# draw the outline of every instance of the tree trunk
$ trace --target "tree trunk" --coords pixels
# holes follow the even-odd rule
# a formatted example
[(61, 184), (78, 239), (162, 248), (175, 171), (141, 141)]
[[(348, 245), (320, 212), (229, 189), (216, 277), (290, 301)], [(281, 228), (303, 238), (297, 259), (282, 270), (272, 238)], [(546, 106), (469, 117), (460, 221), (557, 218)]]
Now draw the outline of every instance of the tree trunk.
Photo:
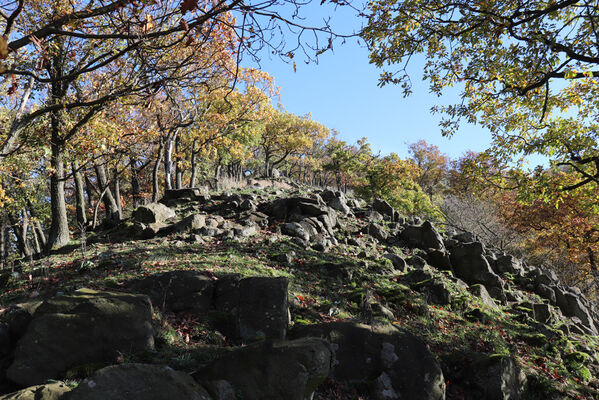
[(165, 183), (165, 190), (169, 190), (173, 188), (172, 175), (173, 164), (172, 159), (172, 154), (175, 140), (177, 136), (177, 131), (173, 134), (168, 136), (166, 141), (166, 145), (164, 153)]
[(118, 215), (118, 219), (119, 221), (123, 218), (123, 214), (121, 198), (120, 180), (118, 168), (118, 164), (114, 170), (114, 196), (116, 204), (116, 207)]
[(93, 200), (94, 196), (93, 195), (94, 189), (95, 191), (93, 184), (90, 179), (87, 173), (84, 173), (85, 186), (85, 190), (87, 197), (87, 204), (88, 204), (92, 205), (94, 201)]
[(104, 164), (96, 164), (95, 167), (98, 186), (101, 192), (106, 192), (102, 198), (105, 207), (106, 215), (106, 220), (112, 222), (118, 222), (120, 218), (116, 201), (109, 187), (109, 183), (107, 178), (106, 171)]
[(183, 183), (182, 185), (183, 173), (181, 163), (182, 162), (180, 154), (180, 139), (178, 135), (175, 141), (175, 150), (176, 154), (175, 163), (175, 185), (176, 189), (182, 189)]
[(81, 171), (79, 170), (79, 166), (77, 161), (72, 161), (72, 168), (74, 179), (75, 186), (76, 204), (76, 216), (78, 225), (85, 226), (87, 223), (86, 207), (84, 190), (83, 179)]
[(133, 208), (134, 209), (138, 208), (141, 204), (140, 188), (139, 179), (138, 175), (139, 171), (136, 166), (137, 162), (136, 158), (132, 154), (130, 157), (131, 179), (131, 188)]
[(196, 187), (198, 171), (197, 154), (197, 153), (192, 151), (191, 158), (191, 163), (192, 171), (190, 181), (190, 187), (193, 187), (192, 188)]
[(52, 144), (51, 165), (53, 172), (50, 177), (51, 218), (51, 224), (47, 246), (48, 250), (64, 247), (70, 241), (70, 235), (66, 208), (65, 189), (64, 152), (64, 145), (60, 140), (58, 135), (59, 129), (59, 117), (53, 112), (52, 119)]
[(5, 217), (0, 218), (0, 270), (7, 268), (7, 259), (9, 243), (8, 244), (7, 226), (7, 222)]
[(13, 232), (17, 240), (17, 248), (21, 256), (26, 257), (31, 256), (31, 250), (28, 243), (27, 239), (28, 221), (27, 215), (24, 213), (20, 222), (16, 219), (14, 215), (9, 215), (10, 222), (12, 226)]
[(160, 164), (162, 159), (164, 146), (164, 141), (161, 139), (159, 143), (158, 151), (157, 152), (156, 161), (153, 168), (153, 179), (152, 190), (153, 188), (152, 197), (152, 202), (157, 202), (159, 195), (159, 172)]

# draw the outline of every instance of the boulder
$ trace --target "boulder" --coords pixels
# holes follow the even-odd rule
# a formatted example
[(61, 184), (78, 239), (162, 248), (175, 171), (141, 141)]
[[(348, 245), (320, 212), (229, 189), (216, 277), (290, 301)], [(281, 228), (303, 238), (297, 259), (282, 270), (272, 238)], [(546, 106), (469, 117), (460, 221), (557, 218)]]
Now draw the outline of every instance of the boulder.
[(407, 267), (407, 263), (406, 262), (403, 258), (398, 255), (392, 253), (388, 253), (383, 255), (383, 257), (391, 261), (395, 269), (401, 272), (405, 271)]
[(373, 396), (377, 399), (402, 399), (439, 400), (445, 398), (445, 382), (439, 365), (424, 343), (414, 335), (391, 325), (371, 326), (347, 322), (336, 322), (295, 327), (290, 335), (294, 337), (319, 337), (330, 341), (335, 359), (331, 377), (340, 381), (360, 383), (374, 382)]
[(382, 226), (379, 225), (374, 223), (371, 223), (365, 227), (365, 233), (375, 238), (381, 242), (383, 242), (387, 239), (388, 235), (385, 231)]
[(475, 284), (470, 287), (470, 292), (481, 299), (482, 302), (488, 307), (493, 310), (498, 310), (499, 308), (484, 286), (480, 284)]
[(69, 400), (158, 400), (171, 399), (176, 400), (180, 399), (193, 400), (211, 400), (211, 397), (206, 390), (197, 383), (188, 375), (182, 372), (178, 372), (167, 366), (131, 363), (111, 366), (98, 370), (91, 376), (82, 381), (69, 395)]
[(146, 205), (138, 207), (133, 214), (133, 219), (138, 222), (146, 224), (151, 224), (155, 223), (162, 224), (168, 220), (175, 217), (176, 215), (172, 209), (161, 203), (151, 203)]
[(12, 381), (23, 386), (42, 384), (48, 379), (59, 379), (66, 371), (79, 365), (115, 361), (120, 353), (132, 353), (154, 349), (153, 329), (151, 324), (152, 312), (150, 300), (147, 296), (122, 293), (102, 292), (86, 289), (81, 289), (70, 295), (57, 296), (42, 303), (37, 309), (24, 335), (18, 342), (14, 351), (14, 360), (7, 371), (7, 377)]
[(258, 338), (281, 339), (285, 338), (289, 322), (287, 297), (288, 279), (280, 277), (253, 277), (240, 279), (237, 275), (218, 279), (216, 286), (215, 299), (216, 310), (226, 316), (224, 324), (221, 328), (226, 335), (241, 341), (254, 340)]
[(489, 287), (500, 287), (504, 286), (499, 276), (492, 271), (488, 262), (484, 256), (484, 246), (479, 242), (473, 242), (471, 243), (460, 243), (453, 247), (450, 252), (450, 259), (455, 275), (470, 285), (479, 283), (485, 285), (489, 290)]
[(566, 291), (556, 286), (552, 287), (556, 295), (556, 304), (561, 310), (566, 317), (575, 317), (579, 319), (584, 327), (587, 328), (587, 333), (597, 335), (597, 328), (596, 328), (591, 314), (588, 308), (584, 305), (580, 295), (575, 294), (569, 291)]
[(320, 339), (312, 338), (290, 341), (268, 341), (254, 344), (234, 349), (227, 354), (217, 359), (198, 371), (194, 372), (194, 378), (199, 382), (226, 381), (230, 384), (241, 399), (271, 399), (300, 400), (310, 399), (318, 385), (324, 381), (329, 374), (331, 363), (331, 354), (328, 343)]
[(346, 215), (351, 213), (351, 211), (350, 207), (346, 204), (345, 200), (339, 197), (334, 197), (328, 204), (331, 208), (342, 213)]
[(288, 222), (290, 223), (285, 223), (281, 225), (281, 233), (290, 236), (299, 238), (305, 241), (310, 241), (310, 234), (300, 223), (296, 222)]
[(539, 284), (535, 289), (535, 293), (536, 293), (541, 297), (549, 301), (552, 305), (556, 305), (556, 294), (554, 290), (548, 286), (544, 284)]
[(440, 250), (445, 249), (441, 235), (439, 233), (429, 221), (425, 221), (422, 225), (411, 225), (406, 227), (400, 234), (400, 239), (404, 240), (409, 246), (423, 249), (427, 249), (431, 248)]
[(164, 310), (176, 312), (187, 310), (192, 310), (196, 312), (203, 313), (207, 312), (212, 306), (214, 287), (214, 282), (212, 278), (195, 271), (177, 271), (177, 270), (147, 276), (129, 283), (129, 288), (136, 293), (141, 293), (149, 296), (154, 306)]
[(492, 265), (494, 271), (499, 274), (508, 273), (515, 275), (520, 275), (524, 272), (521, 262), (516, 258), (510, 255), (504, 255), (497, 258)]
[(174, 226), (174, 231), (180, 233), (185, 232), (196, 231), (200, 229), (205, 226), (206, 222), (206, 216), (201, 214), (193, 214), (184, 218), (178, 222)]
[(518, 366), (516, 361), (511, 356), (495, 355), (486, 355), (472, 363), (470, 370), (470, 380), (480, 396), (475, 398), (479, 398), (487, 400), (519, 400), (521, 397), (521, 391), (526, 379), (523, 373)]
[(393, 219), (395, 212), (394, 208), (386, 201), (382, 199), (376, 198), (375, 198), (372, 204), (372, 210), (373, 210), (379, 213), (392, 219)]
[(194, 201), (198, 199), (201, 195), (201, 188), (183, 188), (179, 189), (166, 189), (164, 196), (160, 201), (163, 203), (180, 201), (181, 202), (190, 201)]
[(376, 211), (370, 210), (363, 213), (364, 218), (368, 221), (372, 223), (379, 223), (383, 221), (384, 219), (383, 215)]
[(533, 316), (536, 321), (543, 323), (547, 323), (550, 321), (551, 317), (551, 313), (550, 306), (547, 304), (541, 303), (537, 303), (532, 305), (533, 312)]
[(432, 266), (439, 270), (452, 271), (451, 261), (449, 254), (446, 250), (442, 249), (427, 249), (424, 257), (427, 263)]
[(68, 386), (62, 383), (49, 383), (51, 384), (32, 386), (24, 389), (7, 395), (0, 395), (0, 400), (60, 400), (65, 398), (65, 394), (72, 390)]

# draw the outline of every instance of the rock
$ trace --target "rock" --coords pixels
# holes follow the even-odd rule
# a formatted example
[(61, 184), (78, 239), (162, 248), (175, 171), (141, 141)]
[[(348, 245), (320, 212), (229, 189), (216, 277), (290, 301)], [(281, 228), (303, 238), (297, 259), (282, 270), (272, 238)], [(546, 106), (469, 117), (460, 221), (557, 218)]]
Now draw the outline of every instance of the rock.
[(218, 280), (216, 285), (215, 302), (217, 311), (228, 314), (230, 318), (226, 321), (229, 325), (221, 328), (227, 335), (242, 341), (253, 340), (258, 338), (281, 339), (285, 338), (288, 326), (288, 310), (287, 297), (288, 279), (280, 277), (253, 277), (241, 279), (237, 275)]
[(63, 399), (65, 394), (72, 390), (68, 386), (62, 383), (50, 383), (50, 384), (34, 386), (26, 388), (17, 392), (5, 395), (0, 395), (0, 400), (58, 400)]
[(480, 397), (473, 397), (488, 400), (519, 400), (521, 391), (526, 379), (523, 373), (519, 368), (515, 360), (511, 356), (495, 355), (484, 356), (480, 359), (473, 362), (470, 372), (470, 378), (473, 384), (480, 394)]
[(379, 225), (374, 223), (370, 223), (366, 228), (366, 233), (380, 241), (383, 242), (387, 239), (388, 235), (383, 228)]
[(459, 242), (466, 243), (476, 242), (477, 240), (476, 236), (473, 233), (469, 232), (463, 232), (452, 236), (451, 239), (455, 240)]
[(214, 281), (210, 278), (198, 272), (192, 271), (171, 271), (162, 273), (150, 275), (134, 281), (129, 284), (129, 287), (132, 291), (148, 295), (151, 300), (153, 305), (161, 309), (176, 312), (187, 310), (192, 310), (199, 313), (205, 313), (212, 307), (212, 303), (214, 290)]
[(376, 399), (402, 399), (437, 400), (444, 399), (445, 383), (441, 369), (433, 356), (422, 341), (412, 334), (390, 325), (378, 326), (370, 326), (347, 322), (336, 322), (295, 327), (291, 333), (292, 337), (318, 337), (331, 341), (331, 347), (334, 351), (335, 362), (331, 374), (332, 378), (340, 381), (361, 383), (375, 382), (374, 395)]
[(543, 323), (548, 323), (551, 318), (551, 313), (550, 306), (546, 304), (541, 303), (537, 303), (532, 305), (533, 312), (533, 316), (536, 321)]
[(240, 210), (247, 211), (255, 211), (256, 209), (256, 205), (249, 199), (244, 199), (239, 205)]
[(452, 268), (449, 254), (446, 250), (436, 249), (427, 249), (424, 257), (427, 263), (432, 266), (439, 270), (448, 271), (452, 271)]
[(379, 212), (370, 210), (371, 211), (367, 211), (363, 214), (366, 219), (366, 220), (372, 223), (379, 223), (383, 221), (384, 219), (383, 214), (382, 216)]
[(406, 227), (400, 234), (400, 239), (404, 240), (409, 246), (424, 249), (429, 249), (429, 248), (441, 250), (445, 249), (442, 237), (429, 221), (425, 221), (422, 225), (411, 225)]
[(166, 189), (164, 196), (160, 201), (161, 203), (174, 202), (179, 202), (194, 201), (202, 196), (200, 188), (184, 188), (180, 189)]
[(211, 400), (210, 396), (206, 390), (197, 383), (188, 375), (182, 372), (178, 372), (167, 366), (131, 363), (111, 366), (98, 370), (91, 376), (82, 381), (69, 395), (69, 400), (158, 400), (171, 399), (176, 400), (180, 399), (193, 400)]
[(346, 215), (351, 213), (351, 209), (350, 208), (343, 199), (339, 197), (335, 197), (328, 203), (329, 207)]
[(426, 260), (422, 257), (418, 255), (415, 255), (407, 259), (407, 261), (408, 265), (412, 266), (412, 267), (420, 269), (424, 268), (427, 264)]
[(395, 269), (401, 272), (405, 271), (407, 267), (407, 263), (406, 262), (403, 258), (398, 255), (392, 253), (388, 253), (383, 255), (383, 257), (391, 261)]
[(372, 204), (372, 210), (376, 211), (383, 215), (393, 219), (395, 212), (394, 208), (386, 201), (378, 198), (375, 198)]
[(285, 223), (281, 225), (281, 233), (290, 236), (299, 238), (305, 241), (310, 241), (310, 234), (306, 230), (300, 223), (294, 222), (289, 223)]
[(24, 334), (32, 318), (35, 311), (42, 303), (40, 300), (36, 302), (32, 302), (19, 304), (8, 307), (0, 316), (0, 324), (6, 329), (9, 336), (11, 345), (17, 342)]
[(498, 310), (499, 308), (484, 286), (480, 284), (475, 284), (470, 287), (470, 292), (476, 296), (480, 298), (485, 305), (493, 310)]
[(102, 292), (86, 289), (81, 289), (70, 295), (62, 295), (43, 302), (37, 309), (23, 337), (18, 341), (14, 353), (14, 360), (7, 372), (7, 377), (12, 381), (24, 387), (43, 383), (48, 379), (58, 379), (69, 369), (81, 365), (116, 360), (120, 353), (132, 353), (154, 349), (153, 329), (151, 324), (152, 312), (150, 301), (147, 296), (122, 293)]
[(556, 297), (556, 304), (561, 310), (566, 317), (575, 317), (579, 318), (583, 326), (587, 328), (588, 332), (597, 336), (597, 328), (595, 327), (593, 319), (587, 307), (583, 303), (580, 296), (563, 290), (556, 286), (551, 287), (555, 291)]
[(195, 379), (200, 382), (223, 380), (231, 383), (241, 398), (246, 399), (271, 399), (300, 400), (310, 399), (317, 386), (324, 381), (329, 374), (331, 363), (331, 354), (328, 343), (315, 337), (291, 341), (268, 341), (234, 349), (224, 356), (217, 359), (205, 367), (194, 373)]
[(254, 226), (240, 226), (238, 225), (233, 227), (233, 231), (235, 236), (238, 237), (243, 237), (243, 238), (251, 236), (257, 233), (258, 231), (256, 227)]
[(174, 225), (174, 231), (180, 233), (193, 231), (197, 231), (206, 225), (206, 216), (199, 214), (193, 214), (183, 219)]
[(543, 298), (549, 300), (550, 303), (554, 305), (556, 304), (556, 295), (554, 290), (548, 286), (544, 284), (541, 284), (536, 287), (535, 292), (536, 293)]
[(176, 215), (174, 211), (165, 205), (161, 203), (151, 203), (146, 205), (138, 207), (133, 214), (133, 220), (146, 224), (158, 223), (161, 224), (165, 223), (168, 220), (175, 217)]
[(493, 264), (493, 269), (497, 274), (509, 273), (516, 276), (522, 274), (524, 270), (520, 261), (516, 258), (510, 255), (504, 255), (496, 259)]
[(499, 276), (492, 271), (488, 262), (484, 256), (484, 246), (479, 242), (473, 242), (471, 243), (461, 243), (452, 248), (450, 252), (450, 259), (455, 275), (470, 285), (479, 283), (486, 286), (488, 291), (490, 287), (502, 287), (503, 284)]
[(0, 359), (4, 358), (6, 356), (11, 352), (12, 348), (12, 342), (10, 336), (8, 327), (4, 325), (0, 325)]

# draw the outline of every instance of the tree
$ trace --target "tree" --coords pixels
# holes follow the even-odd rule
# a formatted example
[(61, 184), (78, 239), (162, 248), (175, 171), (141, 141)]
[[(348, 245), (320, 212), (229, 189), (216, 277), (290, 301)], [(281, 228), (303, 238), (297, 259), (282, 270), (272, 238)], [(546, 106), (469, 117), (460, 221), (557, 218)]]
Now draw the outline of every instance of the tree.
[[(265, 48), (289, 60), (299, 51), (310, 61), (331, 47), (335, 37), (348, 37), (354, 34), (335, 35), (327, 21), (320, 26), (301, 25), (296, 18), (305, 3), (289, 0), (282, 1), (287, 7), (274, 7), (282, 4), (276, 0), (250, 4), (235, 0), (228, 2), (215, 2), (199, 0), (132, 2), (118, 0), (105, 2), (73, 2), (65, 0), (37, 1), (15, 0), (0, 7), (0, 76), (8, 77), (11, 81), (10, 92), (19, 96), (12, 120), (0, 135), (0, 159), (17, 149), (20, 136), (27, 125), (37, 118), (57, 110), (88, 109), (100, 106), (117, 98), (138, 91), (152, 91), (169, 83), (185, 81), (188, 72), (187, 63), (202, 45), (225, 33), (226, 45), (220, 49), (235, 53), (233, 68), (241, 60), (242, 51), (256, 58), (260, 49)], [(106, 80), (102, 82), (113, 90), (101, 90), (92, 98), (70, 98), (57, 104), (49, 103), (32, 109), (27, 104), (36, 99), (35, 91), (49, 84), (60, 85), (77, 81), (89, 81), (91, 76), (103, 71), (126, 72), (126, 79)], [(182, 51), (192, 54), (175, 68), (178, 74), (164, 65), (165, 55)], [(57, 49), (64, 49), (62, 62), (67, 68), (59, 74), (52, 74), (53, 69), (47, 67)], [(214, 60), (212, 55), (202, 50), (206, 64)], [(298, 40), (285, 41), (286, 34)], [(311, 39), (303, 34), (307, 31), (313, 32)]]
[(407, 68), (416, 54), (427, 55), (423, 77), (428, 80), (433, 93), (441, 94), (445, 88), (457, 85), (461, 88), (462, 103), (434, 108), (447, 114), (441, 125), (444, 135), (455, 132), (461, 119), (478, 123), (492, 131), (494, 138), (494, 154), (498, 163), (534, 153), (546, 155), (557, 162), (569, 165), (579, 176), (579, 180), (563, 187), (568, 190), (599, 180), (599, 145), (597, 141), (599, 106), (596, 95), (599, 83), (599, 41), (595, 28), (599, 10), (594, 3), (571, 0), (518, 2), (499, 0), (454, 1), (378, 0), (371, 3), (371, 15), (364, 36), (371, 49), (371, 61), (378, 66), (390, 65), (397, 70), (382, 72), (381, 84), (392, 83), (401, 84), (406, 95), (413, 90)]
[(392, 152), (390, 155), (382, 157), (372, 155), (368, 162), (361, 167), (363, 175), (355, 189), (357, 194), (367, 200), (371, 200), (375, 198), (381, 198), (386, 200), (400, 212), (409, 215), (425, 216), (434, 219), (439, 219), (440, 215), (437, 209), (416, 181), (419, 171), (418, 167), (410, 160), (403, 160)]
[(449, 158), (439, 150), (437, 146), (428, 144), (425, 140), (420, 140), (409, 145), (409, 151), (411, 158), (419, 169), (419, 173), (416, 181), (419, 185), (428, 195), (432, 200), (434, 194), (442, 189), (445, 183), (449, 162)]
[(268, 177), (272, 176), (272, 171), (292, 154), (301, 153), (310, 149), (316, 141), (325, 139), (329, 135), (329, 130), (321, 124), (312, 120), (310, 115), (300, 117), (291, 113), (272, 108), (267, 118), (260, 135), (259, 143), (264, 159), (264, 174)]

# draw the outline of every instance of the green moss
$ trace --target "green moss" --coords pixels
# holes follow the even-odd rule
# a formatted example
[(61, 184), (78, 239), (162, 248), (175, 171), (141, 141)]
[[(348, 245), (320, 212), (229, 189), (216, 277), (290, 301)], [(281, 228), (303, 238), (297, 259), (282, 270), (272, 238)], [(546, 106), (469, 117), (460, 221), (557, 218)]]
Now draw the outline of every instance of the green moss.
[(541, 333), (523, 333), (519, 335), (518, 334), (517, 339), (521, 340), (532, 346), (541, 347), (547, 344), (548, 342), (547, 336)]

